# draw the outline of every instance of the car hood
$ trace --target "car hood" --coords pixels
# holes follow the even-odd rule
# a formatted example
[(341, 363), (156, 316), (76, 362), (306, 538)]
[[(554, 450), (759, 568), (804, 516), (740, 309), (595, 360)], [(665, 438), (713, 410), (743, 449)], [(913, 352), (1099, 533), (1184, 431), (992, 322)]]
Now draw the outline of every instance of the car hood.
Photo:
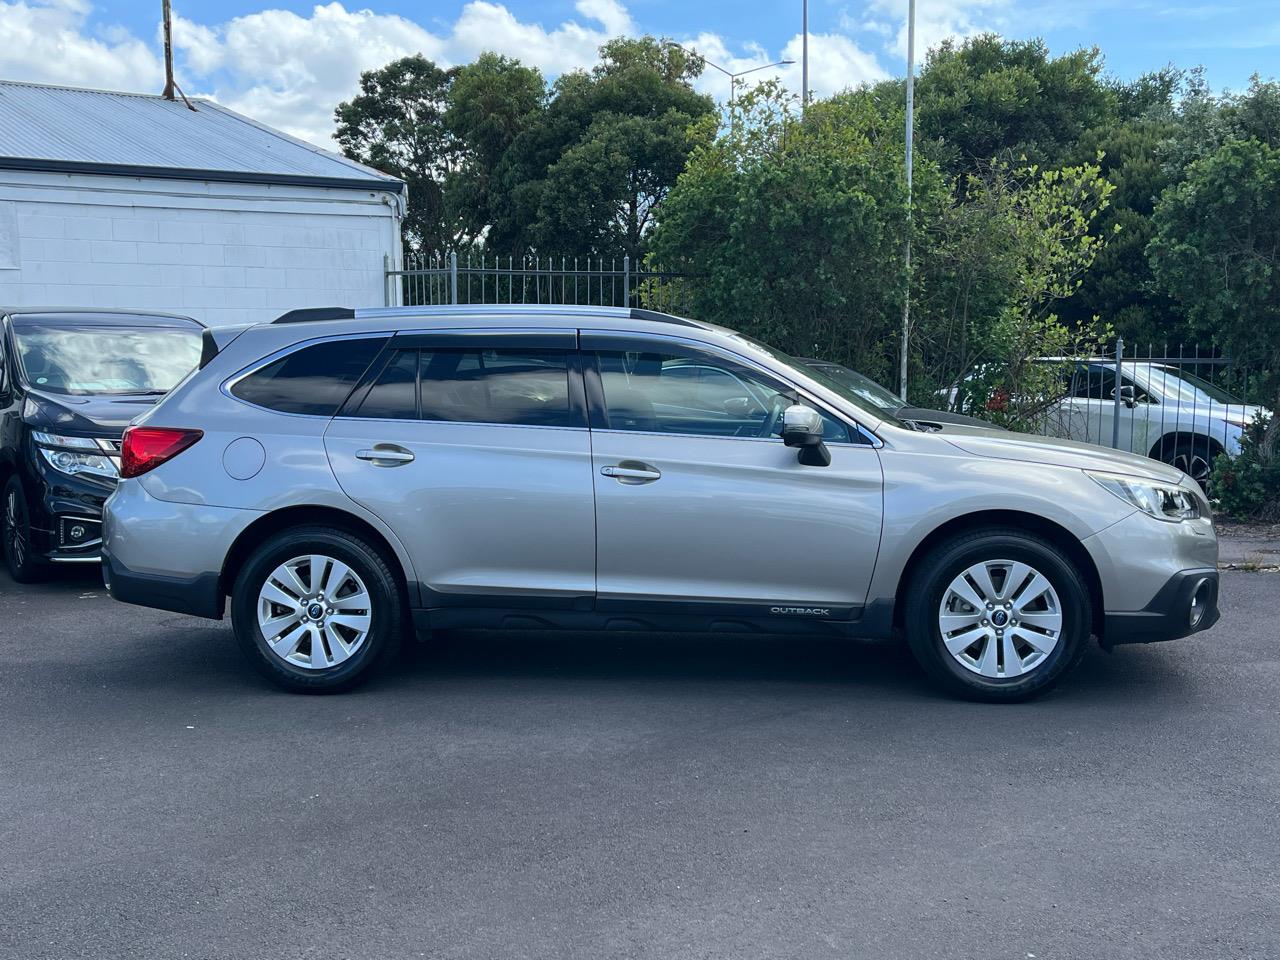
[(1004, 428), (972, 416), (938, 409), (909, 406), (904, 406), (894, 411), (894, 415), (900, 419), (939, 424), (945, 428), (954, 424), (1004, 432)]
[(131, 421), (151, 408), (162, 398), (154, 395), (66, 396), (30, 390), (23, 411), (24, 420), (32, 427), (48, 432), (118, 439)]
[(957, 426), (948, 427), (942, 436), (951, 445), (970, 455), (1067, 467), (1137, 476), (1174, 484), (1180, 483), (1184, 476), (1179, 470), (1153, 459), (1096, 445), (1057, 438)]

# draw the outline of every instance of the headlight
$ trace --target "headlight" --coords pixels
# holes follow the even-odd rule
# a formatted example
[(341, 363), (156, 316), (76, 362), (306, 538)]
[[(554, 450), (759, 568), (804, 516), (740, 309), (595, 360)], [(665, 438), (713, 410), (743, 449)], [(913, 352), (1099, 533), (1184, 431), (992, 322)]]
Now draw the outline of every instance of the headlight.
[(1164, 484), (1121, 475), (1087, 472), (1091, 478), (1106, 490), (1152, 517), (1169, 522), (1175, 522), (1199, 518), (1201, 513), (1199, 500), (1192, 492), (1180, 486)]
[(86, 474), (116, 481), (119, 477), (118, 469), (112, 459), (103, 453), (103, 449), (96, 440), (90, 438), (70, 437), (34, 431), (32, 435), (44, 460), (56, 470), (69, 475)]

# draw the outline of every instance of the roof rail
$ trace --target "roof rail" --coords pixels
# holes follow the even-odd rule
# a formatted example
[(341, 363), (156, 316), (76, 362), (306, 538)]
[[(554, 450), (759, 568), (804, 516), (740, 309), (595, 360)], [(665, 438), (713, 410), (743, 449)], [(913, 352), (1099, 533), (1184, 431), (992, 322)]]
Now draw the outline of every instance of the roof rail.
[(277, 317), (272, 323), (278, 324), (355, 319), (358, 315), (370, 318), (403, 315), (432, 315), (445, 316), (470, 313), (518, 315), (524, 313), (563, 313), (570, 316), (611, 316), (700, 328), (706, 326), (696, 321), (649, 309), (571, 304), (449, 304), (379, 308), (357, 309), (341, 307), (320, 307), (291, 310)]
[(291, 310), (279, 316), (272, 322), (280, 324), (327, 320), (354, 319), (356, 311), (352, 308), (338, 307), (317, 307)]

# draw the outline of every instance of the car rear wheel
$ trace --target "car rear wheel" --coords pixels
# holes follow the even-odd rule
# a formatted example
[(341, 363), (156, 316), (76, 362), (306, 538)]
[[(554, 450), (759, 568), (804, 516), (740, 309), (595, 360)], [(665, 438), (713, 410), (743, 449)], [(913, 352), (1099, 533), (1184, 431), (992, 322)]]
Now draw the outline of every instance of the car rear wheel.
[(1091, 631), (1091, 608), (1087, 586), (1069, 559), (1055, 545), (1025, 532), (1010, 529), (962, 535), (932, 550), (911, 581), (904, 617), (908, 642), (917, 661), (932, 678), (952, 693), (987, 702), (1022, 701), (1053, 686), (1080, 661)]
[(3, 541), (3, 550), (5, 562), (14, 580), (20, 583), (33, 583), (42, 580), (48, 568), (33, 554), (30, 520), (25, 492), (19, 477), (13, 476), (4, 486), (2, 511), (0, 515), (0, 537)]
[(389, 661), (402, 640), (403, 608), (397, 579), (379, 551), (356, 535), (330, 528), (306, 527), (276, 535), (260, 546), (243, 566), (232, 592), (232, 617), (236, 636), (244, 652), (266, 677), (281, 687), (298, 692), (340, 692), (361, 683), (376, 667)]

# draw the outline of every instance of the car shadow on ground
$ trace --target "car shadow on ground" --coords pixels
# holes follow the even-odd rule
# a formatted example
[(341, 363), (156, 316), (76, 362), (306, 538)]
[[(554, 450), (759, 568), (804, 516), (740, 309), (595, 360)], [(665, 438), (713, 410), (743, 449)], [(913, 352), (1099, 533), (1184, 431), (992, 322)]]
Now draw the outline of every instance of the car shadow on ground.
[[(523, 687), (540, 682), (558, 688), (567, 683), (660, 685), (692, 691), (708, 686), (808, 685), (846, 688), (850, 696), (922, 701), (951, 699), (930, 685), (901, 642), (874, 642), (749, 634), (669, 634), (657, 633), (448, 630), (409, 640), (393, 664), (348, 696), (515, 681)], [(95, 568), (78, 567), (55, 570), (47, 583), (20, 586), (0, 572), (0, 604), (17, 597), (31, 607), (89, 599), (104, 645), (99, 656), (59, 661), (66, 680), (135, 689), (149, 687), (184, 688), (201, 693), (275, 691), (240, 654), (227, 620), (215, 621), (117, 604), (108, 598)], [(1104, 703), (1120, 699), (1130, 703), (1178, 696), (1192, 681), (1156, 647), (1123, 648), (1110, 655), (1091, 643), (1080, 667), (1053, 697), (1065, 696)]]

